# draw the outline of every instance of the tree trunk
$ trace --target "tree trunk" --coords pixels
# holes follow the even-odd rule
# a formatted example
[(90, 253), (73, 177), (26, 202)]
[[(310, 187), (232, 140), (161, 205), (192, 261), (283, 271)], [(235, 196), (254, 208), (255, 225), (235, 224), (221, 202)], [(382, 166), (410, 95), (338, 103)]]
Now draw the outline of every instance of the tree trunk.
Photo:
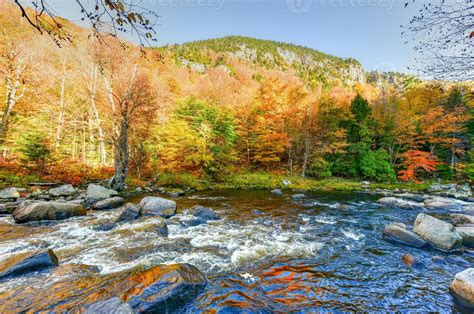
[(107, 161), (107, 157), (105, 145), (104, 134), (101, 124), (100, 116), (99, 115), (95, 102), (96, 89), (98, 66), (94, 64), (91, 74), (91, 80), (89, 86), (89, 91), (91, 111), (94, 117), (95, 121), (97, 125), (98, 136), (99, 148), (99, 162), (104, 165)]
[(118, 191), (122, 190), (126, 188), (125, 180), (127, 175), (128, 169), (129, 158), (128, 135), (128, 122), (126, 117), (122, 116), (121, 128), (120, 133), (119, 140), (117, 144), (115, 166), (115, 172), (113, 180), (113, 188)]
[(61, 137), (63, 123), (64, 117), (64, 112), (65, 108), (64, 103), (65, 93), (66, 71), (66, 58), (63, 59), (62, 68), (62, 76), (60, 88), (60, 93), (59, 108), (57, 126), (56, 130), (55, 143), (55, 147), (56, 151), (59, 149)]
[(117, 110), (115, 104), (113, 93), (113, 88), (109, 81), (108, 80), (104, 74), (103, 78), (104, 84), (106, 88), (107, 92), (107, 97), (112, 110), (113, 122), (112, 126), (113, 130), (112, 129), (114, 140), (116, 140), (119, 136), (119, 128), (118, 123)]
[(304, 155), (304, 157), (302, 171), (301, 176), (304, 177), (306, 176), (307, 167), (309, 156), (309, 148), (310, 150), (309, 140), (307, 137), (305, 140)]
[[(0, 126), (0, 145), (3, 145), (5, 142), (9, 124), (9, 118), (12, 111), (17, 102), (24, 96), (25, 91), (26, 87), (24, 82), (22, 80), (23, 75), (27, 65), (23, 62), (19, 62), (19, 64), (15, 67), (10, 64), (9, 67), (9, 71), (6, 77), (5, 82), (6, 96), (5, 94), (6, 105), (3, 112), (2, 120)], [(22, 92), (19, 94), (20, 87)]]

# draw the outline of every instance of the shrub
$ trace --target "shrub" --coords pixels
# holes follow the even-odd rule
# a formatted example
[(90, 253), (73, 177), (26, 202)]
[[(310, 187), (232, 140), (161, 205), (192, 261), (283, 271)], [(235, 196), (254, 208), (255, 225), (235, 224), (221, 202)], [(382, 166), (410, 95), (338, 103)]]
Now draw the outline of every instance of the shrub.
[(368, 151), (362, 158), (359, 163), (360, 169), (363, 176), (368, 179), (376, 181), (392, 181), (396, 180), (396, 175), (394, 169), (388, 161), (388, 155), (386, 151), (382, 149), (375, 151)]

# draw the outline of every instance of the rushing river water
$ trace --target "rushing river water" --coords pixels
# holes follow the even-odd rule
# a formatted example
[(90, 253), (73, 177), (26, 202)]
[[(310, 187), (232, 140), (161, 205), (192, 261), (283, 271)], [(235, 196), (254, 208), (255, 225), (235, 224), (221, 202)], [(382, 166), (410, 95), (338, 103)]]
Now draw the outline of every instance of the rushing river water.
[[(98, 231), (98, 225), (117, 217), (119, 211), (90, 213), (87, 217), (23, 226), (15, 225), (10, 217), (0, 218), (0, 256), (5, 257), (11, 254), (41, 248), (52, 248), (58, 256), (61, 264), (83, 264), (95, 266), (105, 275), (140, 265), (150, 266), (159, 264), (188, 263), (195, 265), (208, 277), (210, 283), (200, 295), (182, 308), (183, 312), (193, 313), (208, 310), (232, 312), (357, 311), (431, 311), (448, 312), (460, 310), (449, 293), (448, 288), (456, 273), (470, 266), (474, 260), (474, 255), (467, 251), (463, 253), (445, 253), (428, 249), (417, 249), (391, 244), (382, 240), (381, 233), (385, 226), (393, 222), (402, 222), (411, 225), (419, 212), (384, 208), (376, 203), (377, 196), (354, 193), (308, 193), (305, 199), (293, 200), (290, 193), (284, 196), (271, 195), (268, 191), (212, 191), (183, 197), (176, 200), (180, 209), (198, 204), (213, 207), (223, 219), (194, 227), (183, 227), (177, 220), (187, 218), (179, 215), (169, 221), (169, 238), (159, 237), (154, 231), (160, 219), (151, 218), (121, 225), (109, 231)], [(0, 293), (18, 285), (45, 286), (71, 275), (66, 272), (43, 272), (34, 275), (18, 277), (2, 283)], [(411, 253), (420, 263), (413, 267), (407, 267), (402, 260), (402, 255)], [(138, 202), (140, 197), (130, 201)]]

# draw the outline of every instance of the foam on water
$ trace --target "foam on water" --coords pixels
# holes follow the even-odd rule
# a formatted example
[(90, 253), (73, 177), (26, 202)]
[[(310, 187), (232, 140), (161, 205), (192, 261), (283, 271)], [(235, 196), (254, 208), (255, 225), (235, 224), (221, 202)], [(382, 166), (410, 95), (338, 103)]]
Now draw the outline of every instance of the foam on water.
[(241, 224), (225, 219), (192, 227), (181, 226), (177, 220), (191, 218), (184, 215), (178, 215), (168, 222), (169, 238), (164, 238), (156, 234), (155, 229), (163, 220), (159, 218), (149, 218), (122, 224), (109, 231), (97, 231), (95, 227), (103, 223), (112, 221), (118, 216), (118, 212), (96, 212), (86, 217), (78, 217), (53, 224), (50, 232), (26, 237), (19, 241), (2, 242), (0, 253), (5, 255), (37, 249), (36, 243), (40, 242), (53, 249), (60, 257), (62, 264), (84, 264), (98, 267), (103, 274), (110, 273), (132, 268), (137, 265), (148, 265), (180, 263), (191, 263), (206, 273), (224, 272), (247, 267), (266, 259), (284, 257), (293, 258), (306, 257), (316, 254), (321, 247), (321, 243), (305, 239), (305, 230), (301, 228), (286, 229), (276, 220), (272, 225), (258, 219)]
[(358, 234), (351, 230), (342, 230), (342, 233), (348, 238), (352, 239), (356, 241), (358, 241), (363, 238), (366, 237), (362, 234)]

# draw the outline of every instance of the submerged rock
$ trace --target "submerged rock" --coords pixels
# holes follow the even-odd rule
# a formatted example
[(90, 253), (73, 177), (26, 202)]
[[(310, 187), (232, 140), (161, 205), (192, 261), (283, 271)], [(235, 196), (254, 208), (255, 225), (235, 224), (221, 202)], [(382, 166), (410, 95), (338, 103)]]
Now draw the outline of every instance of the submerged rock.
[(94, 230), (99, 231), (100, 231), (104, 232), (109, 231), (113, 229), (117, 226), (116, 223), (110, 222), (107, 222), (100, 224), (94, 227)]
[(424, 207), (423, 203), (419, 203), (402, 199), (394, 197), (386, 197), (381, 199), (380, 200), (379, 198), (378, 203), (388, 207), (394, 208), (409, 209), (420, 209), (424, 208)]
[(76, 190), (71, 184), (67, 184), (59, 187), (50, 189), (48, 192), (48, 194), (54, 197), (69, 196), (75, 195), (76, 191)]
[(394, 223), (394, 224), (388, 226), (384, 229), (383, 233), (383, 237), (386, 241), (405, 245), (419, 248), (423, 247), (427, 244), (425, 240), (419, 236), (412, 232), (406, 229), (403, 224)]
[(188, 210), (188, 213), (205, 221), (212, 220), (218, 220), (220, 219), (220, 215), (215, 212), (212, 208), (199, 205), (194, 206)]
[(18, 286), (2, 293), (2, 311), (7, 312), (52, 312), (65, 313), (80, 309), (86, 310), (91, 307), (100, 309), (109, 307), (121, 309), (119, 301), (109, 301), (113, 298), (118, 298), (131, 307), (134, 312), (173, 313), (196, 296), (207, 283), (205, 276), (194, 266), (187, 264), (176, 264), (174, 265), (160, 265), (147, 269), (140, 267), (125, 271), (106, 275), (94, 274), (83, 274), (78, 277), (65, 279), (46, 287), (39, 286), (32, 289), (28, 286)]
[(0, 279), (8, 277), (16, 276), (31, 272), (40, 270), (51, 267), (58, 266), (58, 258), (52, 250), (48, 250), (46, 251), (34, 252), (22, 253), (14, 255), (7, 259), (2, 261), (2, 263), (0, 266)]
[(127, 203), (122, 211), (120, 215), (117, 219), (116, 222), (126, 222), (131, 221), (137, 219), (141, 216), (141, 208), (136, 206), (135, 205), (131, 203)]
[(167, 225), (165, 222), (160, 222), (156, 227), (156, 228), (155, 232), (159, 235), (163, 237), (168, 237), (169, 233)]
[(194, 218), (182, 218), (179, 220), (179, 224), (183, 227), (187, 228), (188, 227), (194, 227), (206, 223), (206, 221), (196, 217), (192, 217)]
[(19, 198), (20, 196), (18, 189), (14, 187), (13, 187), (2, 190), (0, 190), (0, 200), (13, 200)]
[(82, 205), (78, 204), (65, 203), (53, 202), (39, 202), (35, 203), (27, 202), (23, 202), (12, 214), (13, 218), (16, 223), (24, 223), (32, 221), (53, 220), (63, 220), (71, 217), (78, 216), (84, 216), (87, 214), (86, 210)]
[(146, 197), (141, 200), (140, 205), (142, 212), (142, 216), (160, 216), (165, 218), (169, 218), (176, 215), (176, 211), (177, 207), (176, 202), (166, 199), (158, 197), (153, 197), (149, 196), (151, 197)]
[(98, 202), (93, 205), (93, 209), (98, 210), (108, 210), (115, 209), (123, 205), (125, 201), (124, 200), (122, 197), (113, 197)]
[(296, 200), (297, 199), (302, 199), (306, 197), (305, 194), (296, 194), (292, 195), (292, 198)]
[(456, 274), (455, 278), (450, 287), (451, 293), (459, 300), (462, 305), (472, 308), (474, 308), (474, 268), (469, 268)]
[(129, 304), (125, 303), (117, 297), (116, 297), (103, 301), (101, 301), (91, 304), (84, 313), (87, 314), (108, 314), (112, 313), (117, 314), (133, 314), (134, 312), (132, 308), (131, 308)]
[(455, 230), (454, 226), (448, 223), (428, 215), (422, 213), (418, 215), (414, 225), (414, 232), (421, 237), (431, 245), (435, 248), (446, 251), (448, 251), (459, 248), (462, 243), (462, 238), (459, 233)]
[(402, 258), (402, 259), (406, 266), (411, 267), (417, 266), (421, 266), (422, 264), (417, 258), (410, 254), (405, 254)]

